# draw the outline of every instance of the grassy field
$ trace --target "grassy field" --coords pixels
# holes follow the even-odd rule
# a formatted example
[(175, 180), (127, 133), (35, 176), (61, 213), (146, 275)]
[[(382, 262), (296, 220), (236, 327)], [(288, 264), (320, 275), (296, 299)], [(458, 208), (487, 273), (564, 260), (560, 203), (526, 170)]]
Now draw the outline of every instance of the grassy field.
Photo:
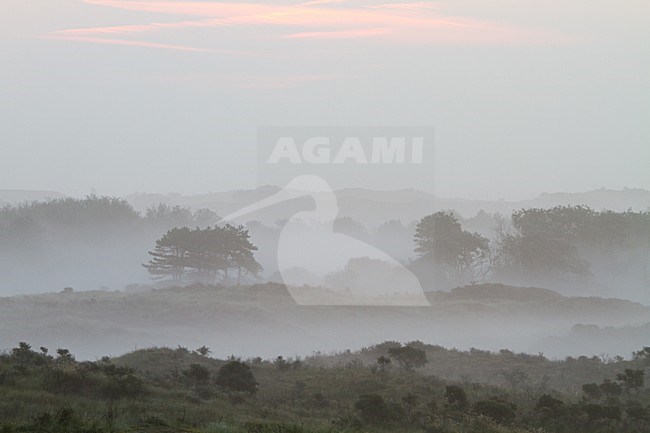
[[(328, 352), (359, 348), (386, 340), (411, 341), (416, 340), (465, 349), (472, 347), (493, 350), (504, 348), (536, 354), (542, 352), (549, 357), (610, 354), (626, 356), (648, 343), (647, 336), (650, 331), (650, 307), (624, 300), (596, 298), (566, 297), (550, 290), (490, 284), (457, 288), (450, 292), (428, 292), (431, 307), (304, 306), (296, 304), (285, 287), (276, 283), (237, 287), (209, 286), (200, 285), (134, 292), (95, 291), (45, 294), (0, 298), (0, 348), (8, 348), (20, 341), (28, 341), (37, 346), (69, 347), (80, 359), (96, 359), (105, 355), (118, 355), (143, 347), (184, 345), (189, 347), (210, 346), (216, 356), (272, 357), (279, 355), (308, 355), (315, 351)], [(302, 287), (292, 289), (336, 301), (348, 295), (323, 288)]]

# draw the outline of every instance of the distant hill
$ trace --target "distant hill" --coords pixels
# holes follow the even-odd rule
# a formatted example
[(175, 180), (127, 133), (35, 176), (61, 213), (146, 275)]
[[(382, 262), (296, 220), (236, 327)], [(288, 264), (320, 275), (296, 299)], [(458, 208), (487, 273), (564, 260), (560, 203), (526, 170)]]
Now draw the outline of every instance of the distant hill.
[(648, 346), (650, 342), (648, 338), (650, 335), (650, 321), (636, 326), (632, 325), (624, 326), (600, 326), (593, 324), (578, 324), (571, 328), (571, 330), (561, 335), (552, 336), (543, 339), (538, 343), (543, 347), (552, 347), (559, 351), (568, 351), (569, 353), (576, 354), (585, 349), (592, 350), (596, 347), (602, 347), (603, 349), (601, 354), (611, 356), (617, 354), (626, 353), (631, 345), (638, 344), (645, 341), (644, 346)]
[(630, 208), (634, 210), (641, 211), (650, 209), (650, 191), (642, 189), (632, 188), (625, 188), (622, 190), (613, 190), (602, 188), (601, 189), (580, 193), (544, 193), (534, 200), (536, 206), (545, 207), (549, 206), (585, 204), (597, 210), (607, 209), (619, 211), (624, 211)]
[[(406, 223), (420, 218), (436, 209), (453, 209), (467, 218), (475, 215), (481, 210), (490, 213), (510, 214), (514, 210), (533, 207), (549, 208), (559, 205), (586, 205), (598, 210), (624, 211), (628, 209), (643, 211), (650, 209), (650, 190), (624, 188), (620, 190), (602, 189), (581, 193), (545, 193), (533, 199), (518, 201), (488, 201), (451, 198), (441, 198), (425, 192), (415, 190), (375, 191), (359, 189), (344, 189), (336, 192), (339, 199), (340, 216), (348, 216), (368, 224), (380, 224), (391, 219), (400, 219)], [(254, 190), (243, 190), (187, 196), (176, 194), (157, 194), (139, 193), (124, 197), (138, 210), (143, 210), (154, 204), (161, 203), (184, 206), (196, 209), (201, 208), (208, 208), (222, 215), (226, 215), (238, 209), (277, 192), (278, 187), (267, 186)], [(266, 223), (273, 223), (279, 218), (284, 218), (304, 208), (304, 205), (296, 201), (287, 205), (274, 207), (258, 212), (250, 217)]]
[(43, 191), (21, 190), (4, 190), (0, 189), (0, 204), (16, 204), (24, 202), (43, 201), (50, 199), (56, 199), (64, 197), (66, 196), (60, 192), (52, 191)]
[[(601, 189), (580, 193), (545, 193), (531, 200), (511, 201), (469, 200), (458, 198), (441, 198), (429, 193), (416, 190), (377, 191), (354, 188), (336, 191), (339, 200), (340, 216), (348, 216), (359, 220), (367, 224), (380, 224), (391, 219), (400, 219), (406, 223), (420, 218), (436, 209), (453, 209), (466, 218), (474, 216), (481, 210), (490, 213), (510, 214), (514, 210), (533, 207), (547, 208), (559, 205), (574, 205), (581, 204), (589, 206), (596, 210), (606, 209), (616, 211), (634, 210), (643, 211), (650, 209), (650, 190), (627, 188), (621, 190)], [(206, 208), (213, 210), (222, 215), (226, 215), (244, 206), (271, 195), (280, 189), (275, 186), (264, 186), (253, 190), (235, 190), (194, 195), (147, 193), (135, 193), (124, 197), (136, 210), (143, 211), (151, 205), (162, 203), (195, 209)], [(8, 190), (0, 190), (0, 205), (61, 198), (67, 195), (54, 191)], [(279, 218), (283, 218), (304, 208), (304, 204), (297, 200), (286, 206), (276, 206), (260, 212), (251, 217), (266, 223), (273, 223)]]
[[(600, 328), (640, 327), (650, 322), (650, 308), (636, 303), (614, 299), (565, 297), (546, 289), (486, 285), (458, 288), (449, 293), (430, 292), (431, 307), (299, 306), (295, 303), (284, 286), (275, 283), (236, 288), (232, 287), (196, 286), (130, 293), (101, 291), (46, 294), (0, 298), (0, 316), (2, 320), (0, 348), (12, 347), (19, 341), (28, 341), (36, 346), (44, 344), (70, 348), (81, 357), (91, 359), (106, 354), (113, 355), (144, 347), (185, 345), (189, 347), (210, 346), (217, 356), (239, 355), (248, 356), (307, 355), (317, 350), (326, 352), (360, 347), (386, 340), (409, 341), (415, 340), (451, 347), (497, 350), (502, 348), (561, 357), (571, 354), (598, 355), (602, 353), (627, 355), (647, 344), (647, 334), (636, 332), (623, 339), (615, 332), (611, 339), (602, 338), (592, 347), (573, 348), (558, 340), (572, 334), (577, 324), (592, 324)], [(325, 305), (328, 299), (340, 299), (351, 295), (303, 286), (305, 296), (319, 296)]]

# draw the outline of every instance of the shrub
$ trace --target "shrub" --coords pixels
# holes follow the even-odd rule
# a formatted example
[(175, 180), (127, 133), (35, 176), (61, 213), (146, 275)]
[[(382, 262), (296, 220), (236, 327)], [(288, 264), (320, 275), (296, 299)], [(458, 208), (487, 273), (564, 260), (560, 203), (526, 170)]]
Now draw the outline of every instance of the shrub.
[(210, 377), (210, 371), (205, 367), (201, 365), (193, 363), (188, 367), (190, 368), (184, 371), (183, 370), (183, 374), (191, 380), (196, 383), (200, 383), (207, 382)]
[(547, 394), (541, 396), (538, 400), (536, 404), (536, 408), (542, 415), (547, 416), (558, 415), (562, 410), (564, 406), (564, 402)]
[(498, 423), (504, 423), (516, 418), (516, 407), (512, 404), (502, 400), (494, 398), (477, 402), (474, 406), (474, 411), (479, 414), (489, 417)]
[(607, 380), (605, 380), (599, 387), (603, 394), (604, 394), (610, 398), (620, 396), (622, 392), (622, 386), (618, 383)]
[(384, 420), (387, 410), (384, 398), (377, 394), (367, 394), (359, 397), (355, 404), (355, 408), (358, 412), (360, 417), (366, 422), (379, 422)]
[(621, 420), (622, 412), (621, 408), (617, 406), (605, 406), (597, 404), (588, 404), (582, 407), (582, 409), (589, 417), (592, 420), (610, 419), (611, 420)]
[(634, 404), (626, 408), (625, 411), (628, 417), (638, 420), (647, 422), (650, 421), (650, 408), (645, 408), (640, 404)]
[(465, 409), (467, 407), (468, 403), (467, 397), (465, 391), (461, 387), (454, 385), (446, 386), (445, 398), (446, 397), (450, 406), (461, 409)]
[(72, 394), (85, 394), (88, 389), (92, 388), (92, 383), (88, 376), (74, 369), (66, 369), (56, 368), (47, 372), (44, 379), (44, 388), (53, 393)]
[(257, 390), (257, 382), (249, 366), (241, 361), (231, 361), (221, 367), (215, 380), (216, 384), (228, 391), (248, 392), (250, 394), (254, 394)]
[(602, 391), (598, 384), (594, 383), (587, 383), (589, 384), (584, 384), (582, 387), (584, 393), (587, 398), (593, 400), (599, 400), (602, 396)]
[(408, 346), (403, 347), (397, 347), (388, 349), (388, 353), (390, 357), (395, 359), (405, 371), (410, 372), (425, 365), (428, 362), (426, 354), (423, 350), (418, 349)]
[(107, 382), (102, 386), (101, 393), (102, 397), (108, 399), (113, 400), (123, 398), (136, 398), (142, 396), (144, 393), (144, 385), (142, 380), (132, 374), (128, 374), (128, 375), (121, 377), (114, 376), (109, 378)]
[(94, 433), (100, 431), (96, 426), (92, 426), (84, 425), (84, 423), (71, 407), (63, 407), (52, 414), (48, 412), (46, 412), (35, 418), (32, 424), (26, 431), (38, 433)]
[(398, 420), (404, 417), (403, 409), (399, 405), (393, 404), (387, 404), (381, 396), (377, 394), (366, 394), (359, 397), (355, 404), (355, 408), (363, 422), (379, 424)]

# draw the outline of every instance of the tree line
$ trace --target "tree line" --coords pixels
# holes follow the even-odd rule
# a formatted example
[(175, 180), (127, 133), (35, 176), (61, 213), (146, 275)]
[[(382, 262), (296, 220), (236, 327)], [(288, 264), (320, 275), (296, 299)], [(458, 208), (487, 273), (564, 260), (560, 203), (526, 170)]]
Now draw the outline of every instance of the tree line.
[(596, 211), (585, 206), (559, 206), (548, 209), (524, 209), (513, 212), (510, 220), (498, 218), (492, 239), (463, 229), (458, 217), (451, 212), (443, 211), (424, 217), (418, 224), (415, 231), (415, 252), (418, 256), (413, 268), (426, 278), (428, 271), (453, 285), (466, 284), (488, 279), (501, 282), (518, 284), (527, 283), (555, 286), (589, 284), (597, 282), (650, 288), (650, 212), (631, 212)]
[[(139, 276), (137, 264), (146, 260), (147, 251), (155, 244), (149, 263), (144, 266), (156, 280), (216, 282), (237, 281), (259, 274), (262, 266), (255, 261), (256, 244), (261, 245), (267, 255), (280, 226), (272, 228), (253, 221), (245, 227), (216, 227), (220, 217), (214, 212), (206, 209), (195, 210), (162, 204), (152, 206), (142, 213), (136, 211), (124, 200), (112, 197), (89, 196), (82, 199), (69, 198), (0, 207), (0, 265), (6, 285), (14, 290), (31, 285), (41, 287), (45, 284), (88, 285), (100, 275), (103, 280), (95, 285), (111, 285), (106, 275), (108, 262), (122, 271), (116, 281), (131, 282)], [(650, 288), (650, 212), (631, 212), (596, 211), (585, 206), (560, 206), (548, 209), (520, 209), (507, 218), (483, 213), (470, 220), (464, 220), (452, 211), (435, 212), (407, 226), (396, 220), (388, 221), (371, 234), (362, 224), (350, 218), (338, 218), (334, 229), (376, 245), (395, 257), (415, 256), (409, 265), (427, 288), (445, 288), (488, 280), (517, 285), (541, 285), (557, 289), (599, 285), (633, 292)], [(481, 233), (470, 230), (480, 219)], [(484, 228), (492, 224), (491, 234)], [(354, 267), (366, 266), (362, 263), (353, 263)], [(38, 267), (39, 273), (27, 272)], [(77, 266), (81, 259), (85, 267)]]
[(195, 210), (163, 204), (152, 206), (143, 212), (138, 212), (128, 202), (119, 198), (92, 195), (81, 199), (71, 198), (0, 206), (0, 272), (3, 277), (0, 281), (0, 295), (23, 293), (68, 287), (98, 288), (106, 287), (118, 290), (129, 284), (145, 280), (148, 273), (139, 265), (147, 260), (147, 252), (161, 234), (173, 227), (206, 227), (217, 223), (220, 219), (215, 212), (204, 209)]

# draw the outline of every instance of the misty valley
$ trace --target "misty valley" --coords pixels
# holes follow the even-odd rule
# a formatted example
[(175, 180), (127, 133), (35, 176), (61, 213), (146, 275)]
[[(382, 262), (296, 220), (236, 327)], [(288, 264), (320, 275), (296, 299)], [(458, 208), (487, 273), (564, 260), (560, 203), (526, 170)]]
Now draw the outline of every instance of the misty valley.
[[(367, 431), (484, 432), (642, 432), (650, 428), (650, 393), (645, 385), (645, 374), (650, 368), (648, 340), (650, 333), (649, 279), (650, 213), (646, 210), (595, 210), (586, 205), (546, 204), (510, 210), (484, 211), (482, 202), (467, 217), (454, 209), (423, 213), (420, 194), (396, 202), (389, 192), (336, 191), (341, 213), (327, 227), (399, 259), (391, 262), (363, 256), (341, 260), (345, 251), (331, 251), (332, 264), (281, 269), (277, 257), (279, 240), (290, 216), (311, 203), (303, 198), (256, 210), (243, 220), (224, 220), (219, 216), (278, 193), (274, 188), (215, 195), (215, 201), (169, 196), (147, 204), (144, 196), (64, 198), (6, 204), (0, 210), (1, 325), (0, 340), (0, 405), (2, 431), (92, 432), (117, 431), (276, 432)], [(303, 254), (317, 245), (304, 240), (323, 227), (319, 221), (299, 220), (289, 248)], [(610, 191), (609, 200), (629, 191)], [(405, 291), (413, 274), (418, 284)], [(423, 302), (411, 303), (421, 289)], [(594, 201), (588, 194), (570, 198)], [(394, 213), (402, 218), (376, 219)]]

